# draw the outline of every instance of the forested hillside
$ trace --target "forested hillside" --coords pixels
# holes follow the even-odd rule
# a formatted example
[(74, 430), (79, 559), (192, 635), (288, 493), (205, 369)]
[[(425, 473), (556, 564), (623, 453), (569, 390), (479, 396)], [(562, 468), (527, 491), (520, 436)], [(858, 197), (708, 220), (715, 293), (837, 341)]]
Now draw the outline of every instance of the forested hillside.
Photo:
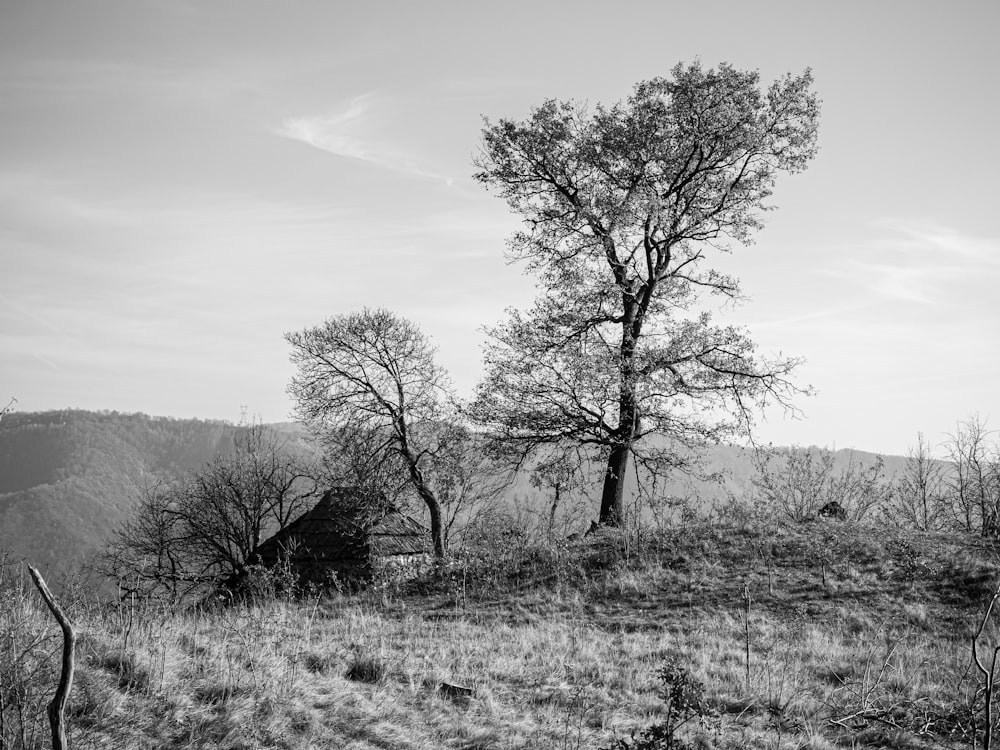
[(237, 427), (226, 422), (152, 417), (146, 415), (66, 410), (37, 413), (11, 413), (0, 422), (0, 548), (16, 558), (25, 557), (53, 572), (70, 572), (106, 539), (109, 531), (125, 517), (142, 487), (202, 465), (218, 453), (231, 451)]
[[(108, 538), (110, 532), (127, 516), (145, 486), (201, 467), (217, 454), (231, 452), (239, 427), (226, 422), (152, 417), (142, 414), (65, 410), (48, 412), (8, 414), (0, 423), (0, 549), (17, 559), (24, 556), (51, 573), (71, 573)], [(719, 480), (693, 480), (680, 474), (652, 488), (644, 482), (644, 493), (638, 493), (635, 473), (626, 478), (627, 500), (643, 524), (651, 526), (668, 517), (674, 522), (687, 509), (704, 513), (752, 490), (756, 461), (752, 450), (734, 446), (716, 446), (705, 455), (704, 473), (718, 475)], [(598, 511), (601, 465), (583, 466), (580, 480), (562, 488), (557, 513), (551, 513), (555, 487), (532, 480), (530, 469), (522, 470), (492, 506), (523, 527), (547, 526), (558, 535), (584, 531)], [(272, 426), (293, 450), (308, 451), (304, 431), (295, 422)], [(861, 452), (839, 451), (832, 455), (836, 472), (851, 464), (870, 467), (878, 457)], [(885, 477), (904, 471), (905, 458), (885, 458)], [(468, 508), (467, 519), (485, 508)], [(421, 515), (418, 502), (409, 511)]]

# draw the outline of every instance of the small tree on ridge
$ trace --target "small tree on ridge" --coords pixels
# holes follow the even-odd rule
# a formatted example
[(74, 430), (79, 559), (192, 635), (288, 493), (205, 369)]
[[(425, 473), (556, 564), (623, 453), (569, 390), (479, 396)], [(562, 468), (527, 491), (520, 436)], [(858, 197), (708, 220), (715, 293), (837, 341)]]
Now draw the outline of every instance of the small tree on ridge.
[(434, 362), (434, 349), (415, 324), (384, 309), (365, 309), (359, 312), (331, 317), (322, 325), (285, 335), (292, 348), (291, 359), (298, 369), (289, 387), (298, 416), (323, 443), (327, 451), (337, 451), (336, 435), (368, 435), (367, 451), (381, 467), (395, 460), (408, 477), (412, 487), (428, 509), (435, 553), (439, 558), (445, 555), (445, 539), (441, 503), (429, 474), (431, 460), (441, 449), (441, 433), (452, 414), (453, 395), (446, 373)]

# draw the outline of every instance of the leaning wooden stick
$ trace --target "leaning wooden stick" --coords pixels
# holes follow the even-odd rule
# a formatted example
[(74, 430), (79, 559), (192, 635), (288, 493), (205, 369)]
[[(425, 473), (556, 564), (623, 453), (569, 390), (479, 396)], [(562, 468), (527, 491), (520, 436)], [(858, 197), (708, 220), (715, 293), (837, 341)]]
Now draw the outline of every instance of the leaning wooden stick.
[(49, 590), (39, 571), (32, 566), (28, 565), (29, 572), (44, 601), (62, 629), (63, 639), (62, 669), (59, 683), (52, 701), (48, 707), (48, 716), (51, 729), (53, 750), (63, 750), (67, 747), (64, 714), (72, 684), (74, 669), (74, 657), (75, 635), (71, 624)]
[(974, 664), (983, 676), (983, 688), (985, 696), (985, 727), (983, 741), (983, 750), (991, 750), (993, 729), (993, 704), (997, 659), (1000, 654), (1000, 646), (995, 646), (992, 655), (992, 659), (987, 668), (980, 659), (977, 647), (978, 641), (987, 625), (994, 607), (1000, 599), (1000, 585), (998, 585), (979, 626), (972, 638), (972, 653)]

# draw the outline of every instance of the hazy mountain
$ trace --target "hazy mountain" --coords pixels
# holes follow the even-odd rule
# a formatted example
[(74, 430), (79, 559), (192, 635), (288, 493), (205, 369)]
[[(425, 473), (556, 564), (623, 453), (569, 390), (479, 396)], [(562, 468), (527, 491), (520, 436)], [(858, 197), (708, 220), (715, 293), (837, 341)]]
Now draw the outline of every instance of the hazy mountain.
[[(231, 451), (238, 427), (226, 422), (152, 417), (142, 414), (66, 410), (38, 413), (12, 413), (0, 421), (0, 548), (16, 559), (24, 557), (52, 572), (72, 572), (89, 554), (100, 548), (116, 525), (126, 518), (142, 487), (164, 478), (200, 467), (220, 453)], [(710, 507), (732, 493), (741, 494), (749, 485), (755, 467), (751, 450), (733, 446), (717, 446), (707, 454), (706, 469), (726, 475), (722, 482), (695, 481), (681, 475), (657, 488), (659, 497), (688, 498), (699, 508)], [(602, 466), (595, 462), (583, 487), (562, 497), (560, 515), (567, 531), (583, 530), (597, 514)], [(525, 471), (504, 494), (500, 504), (528, 521), (548, 518), (552, 491), (533, 487)], [(284, 423), (272, 426), (292, 445), (303, 447), (308, 436), (298, 423)], [(877, 457), (863, 452), (838, 451), (835, 458), (838, 469), (851, 461), (869, 466)], [(886, 456), (886, 474), (902, 471), (906, 459)], [(626, 486), (630, 504), (636, 499), (636, 479), (633, 474)], [(416, 502), (411, 510), (416, 516), (422, 512), (422, 503)]]
[(88, 553), (100, 546), (114, 527), (125, 518), (143, 486), (201, 465), (218, 453), (232, 450), (235, 427), (225, 422), (150, 417), (146, 415), (68, 410), (37, 413), (12, 413), (0, 421), (0, 548), (15, 558), (23, 557), (49, 570), (71, 572)]
[[(753, 448), (730, 445), (717, 445), (706, 450), (699, 473), (710, 478), (702, 479), (678, 473), (657, 485), (654, 495), (661, 500), (658, 511), (640, 497), (638, 486), (643, 480), (641, 471), (636, 475), (633, 463), (625, 483), (625, 501), (626, 513), (638, 509), (645, 521), (650, 522), (657, 513), (678, 519), (681, 503), (704, 513), (724, 503), (732, 496), (741, 497), (751, 489), (759, 460)], [(584, 531), (598, 515), (604, 465), (595, 460), (588, 468), (586, 480), (579, 489), (570, 491), (560, 502), (564, 507), (558, 515), (563, 519), (559, 526), (569, 532)], [(532, 486), (528, 474), (524, 472), (517, 477), (514, 485), (504, 498), (515, 513), (539, 516), (550, 509), (553, 489), (541, 490)], [(881, 458), (884, 465), (884, 477), (889, 478), (904, 471), (907, 457), (887, 456), (849, 449), (833, 451), (833, 474), (839, 474), (852, 465), (859, 470), (869, 469)], [(812, 446), (810, 450), (821, 450)]]

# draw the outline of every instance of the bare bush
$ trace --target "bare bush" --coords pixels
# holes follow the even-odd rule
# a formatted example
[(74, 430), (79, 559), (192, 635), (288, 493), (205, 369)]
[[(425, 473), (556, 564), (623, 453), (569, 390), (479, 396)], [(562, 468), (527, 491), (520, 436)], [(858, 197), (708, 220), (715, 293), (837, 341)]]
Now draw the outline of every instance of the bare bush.
[(835, 454), (827, 449), (794, 447), (789, 449), (774, 449), (763, 452), (753, 484), (752, 499), (761, 505), (791, 520), (799, 522), (815, 518), (821, 509), (831, 503), (838, 503), (852, 520), (861, 520), (877, 508), (884, 507), (892, 496), (892, 485), (885, 475), (883, 458), (879, 457), (868, 467), (857, 461), (852, 450), (845, 466), (837, 467)]
[(213, 459), (204, 468), (173, 483), (159, 483), (145, 489), (131, 518), (118, 528), (105, 553), (104, 570), (114, 577), (124, 592), (166, 594), (172, 602), (204, 584), (213, 584), (244, 575), (259, 544), (268, 536), (285, 527), (310, 505), (317, 490), (314, 470), (286, 451), (282, 442), (268, 428), (255, 424), (237, 438), (235, 452)]
[(947, 507), (955, 524), (965, 531), (991, 538), (1000, 536), (1000, 442), (995, 431), (990, 431), (985, 421), (978, 416), (973, 416), (958, 424), (956, 432), (948, 436), (945, 445), (952, 468), (950, 476), (947, 481)]
[(922, 433), (918, 433), (917, 445), (910, 448), (906, 466), (901, 476), (897, 478), (892, 496), (886, 507), (886, 517), (892, 523), (926, 531), (939, 530), (950, 522), (946, 516), (947, 502), (946, 464), (931, 457), (931, 448)]

